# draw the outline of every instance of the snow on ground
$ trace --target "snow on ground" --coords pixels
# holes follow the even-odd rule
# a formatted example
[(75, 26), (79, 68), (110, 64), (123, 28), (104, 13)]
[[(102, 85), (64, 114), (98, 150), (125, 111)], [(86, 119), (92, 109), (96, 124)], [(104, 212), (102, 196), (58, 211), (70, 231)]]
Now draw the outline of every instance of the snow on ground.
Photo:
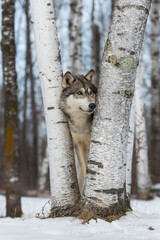
[[(99, 219), (98, 219), (97, 223), (95, 220), (91, 220), (89, 224), (82, 225), (80, 220), (72, 218), (67, 217), (63, 218), (49, 219), (42, 220), (35, 217), (37, 213), (41, 211), (43, 205), (48, 201), (47, 199), (23, 197), (22, 200), (22, 208), (24, 215), (22, 218), (18, 218), (14, 219), (4, 217), (0, 218), (0, 240), (69, 240), (115, 240), (160, 240), (160, 198), (157, 197), (153, 200), (148, 201), (132, 200), (132, 204), (133, 212), (128, 212), (125, 216), (118, 220), (109, 223)], [(0, 195), (0, 216), (5, 216), (5, 197)]]

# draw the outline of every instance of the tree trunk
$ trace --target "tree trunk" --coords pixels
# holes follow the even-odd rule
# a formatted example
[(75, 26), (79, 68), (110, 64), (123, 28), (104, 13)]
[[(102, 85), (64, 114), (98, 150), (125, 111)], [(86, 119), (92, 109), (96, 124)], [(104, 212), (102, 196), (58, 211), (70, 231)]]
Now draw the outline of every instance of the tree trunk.
[[(33, 70), (32, 55), (31, 48), (30, 31), (30, 22), (28, 21), (29, 41), (28, 45), (29, 59), (29, 76), (31, 84), (31, 101), (32, 117), (33, 129), (32, 127), (33, 141), (33, 145), (32, 149), (33, 153), (32, 152), (33, 156), (32, 169), (31, 175), (33, 176), (32, 182), (32, 185), (33, 189), (37, 189), (38, 181), (38, 125), (36, 108), (35, 87), (35, 79), (33, 74)], [(29, 5), (29, 0), (27, 0), (28, 2)]]
[(24, 86), (23, 109), (23, 117), (22, 136), (22, 141), (23, 141), (21, 153), (22, 158), (21, 165), (21, 177), (23, 185), (23, 189), (29, 186), (30, 179), (29, 174), (29, 163), (27, 155), (27, 101), (28, 95), (27, 86), (28, 78), (28, 74), (29, 50), (29, 26), (28, 28), (29, 23), (28, 4), (28, 0), (26, 0), (25, 8), (26, 20), (26, 52), (25, 61), (26, 59), (25, 67), (25, 71)]
[(70, 20), (69, 24), (70, 36), (70, 47), (68, 65), (68, 70), (72, 72), (72, 73), (76, 75), (78, 74), (82, 74), (82, 0), (71, 0), (70, 8), (71, 8)]
[(46, 146), (45, 155), (42, 161), (39, 174), (38, 183), (38, 189), (40, 192), (44, 192), (46, 186), (48, 171), (48, 164), (49, 166), (48, 159), (48, 150)]
[(56, 34), (56, 26), (53, 5), (53, 1), (51, 0), (43, 1), (45, 0), (31, 0), (31, 5), (36, 44), (38, 65), (39, 69), (44, 107), (46, 121), (48, 144), (48, 148), (50, 171), (51, 197), (51, 202), (53, 215), (60, 216), (58, 215), (63, 215), (63, 210), (68, 209), (76, 204), (79, 198), (78, 182), (77, 181), (71, 136), (69, 132), (67, 120), (64, 116), (59, 107), (59, 103), (61, 90), (61, 85), (62, 73), (61, 69), (57, 35)]
[(111, 12), (111, 18), (113, 18), (113, 15), (115, 6), (116, 0), (111, 0), (112, 7)]
[(152, 179), (154, 183), (159, 182), (160, 178), (160, 166), (159, 162), (160, 154), (160, 78), (160, 63), (159, 59), (160, 55), (160, 39), (159, 41), (160, 33), (159, 15), (160, 7), (160, 0), (153, 0), (152, 3), (151, 25), (151, 50), (152, 62), (151, 83), (151, 118), (150, 137), (151, 141), (150, 142), (150, 151), (151, 149), (150, 156), (151, 167)]
[(94, 0), (93, 0), (92, 7), (92, 67), (95, 71), (95, 85), (98, 86), (99, 79), (100, 75), (100, 34), (98, 24), (97, 26), (94, 22), (94, 15), (95, 7)]
[(38, 189), (40, 193), (43, 193), (46, 189), (48, 178), (49, 163), (48, 158), (48, 149), (46, 145), (46, 143), (43, 138), (43, 130), (44, 120), (42, 116), (42, 112), (41, 111), (39, 115), (38, 130), (38, 167), (39, 165), (38, 172)]
[(5, 184), (4, 169), (5, 168), (4, 165), (4, 103), (3, 88), (1, 88), (0, 91), (0, 140), (1, 138), (0, 145), (0, 189), (4, 189)]
[(132, 166), (133, 152), (134, 144), (135, 126), (135, 95), (132, 102), (132, 103), (130, 115), (129, 122), (128, 140), (127, 147), (127, 154), (126, 171), (126, 192), (127, 202), (127, 206), (130, 207), (131, 190), (132, 180)]
[(19, 167), (19, 162), (20, 158), (19, 151), (19, 132), (18, 110), (17, 87), (17, 78), (15, 66), (15, 60), (16, 54), (14, 32), (14, 28), (15, 6), (15, 1), (11, 0), (6, 1), (4, 0), (2, 2), (2, 53), (3, 63), (4, 99), (5, 136), (5, 166), (6, 188), (7, 210), (7, 216), (13, 217), (17, 217), (21, 216), (20, 188)]
[(117, 0), (115, 5), (111, 28), (108, 39), (105, 46), (102, 62), (98, 96), (98, 104), (97, 111), (94, 118), (93, 125), (89, 158), (88, 160), (86, 184), (85, 187), (85, 200), (90, 203), (90, 207), (101, 216), (115, 213), (125, 211), (126, 207), (126, 166), (127, 144), (130, 111), (132, 99), (134, 92), (134, 87), (137, 67), (139, 62), (139, 57), (142, 46), (145, 28), (151, 2), (150, 0), (141, 1), (137, 0)]
[(146, 131), (145, 112), (145, 106), (142, 99), (142, 87), (144, 72), (143, 63), (141, 59), (141, 63), (138, 69), (135, 88), (135, 99), (136, 105), (135, 109), (136, 113), (135, 112), (136, 120), (136, 150), (137, 170), (137, 195), (139, 199), (147, 200), (149, 198), (150, 184), (151, 186), (150, 179), (149, 171), (148, 152), (148, 147)]

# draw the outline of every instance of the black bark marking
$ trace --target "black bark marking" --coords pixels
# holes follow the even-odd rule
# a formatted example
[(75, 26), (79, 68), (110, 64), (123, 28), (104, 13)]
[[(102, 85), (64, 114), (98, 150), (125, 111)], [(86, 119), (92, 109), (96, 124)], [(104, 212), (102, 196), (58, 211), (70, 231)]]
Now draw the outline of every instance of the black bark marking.
[(46, 109), (51, 110), (56, 109), (53, 107), (49, 107)]
[(130, 54), (131, 55), (135, 55), (135, 51), (131, 51)]
[(68, 123), (65, 121), (58, 121), (57, 124), (64, 123)]
[(101, 142), (93, 140), (90, 141), (97, 144), (103, 144)]
[(87, 168), (87, 173), (88, 173), (93, 175), (100, 174), (98, 173), (97, 172)]
[(107, 120), (112, 121), (112, 119), (110, 118), (104, 118), (104, 120)]
[(122, 7), (120, 6), (116, 6), (116, 7), (118, 10), (124, 12), (122, 11), (126, 8), (132, 9), (130, 8), (135, 8), (137, 10), (143, 10), (145, 13), (146, 14), (148, 15), (149, 11), (148, 9), (141, 5), (127, 5), (123, 6)]
[(124, 188), (118, 188), (120, 189), (111, 188), (113, 189), (108, 189), (98, 190), (94, 190), (95, 192), (100, 193), (113, 194), (118, 194), (118, 195), (123, 193), (124, 192)]
[(91, 160), (90, 161), (89, 159), (88, 164), (97, 165), (99, 169), (100, 168), (103, 168), (103, 164), (102, 163)]
[(120, 51), (125, 51), (126, 49), (122, 47), (118, 48)]
[(117, 33), (118, 36), (124, 36), (126, 34), (124, 33)]

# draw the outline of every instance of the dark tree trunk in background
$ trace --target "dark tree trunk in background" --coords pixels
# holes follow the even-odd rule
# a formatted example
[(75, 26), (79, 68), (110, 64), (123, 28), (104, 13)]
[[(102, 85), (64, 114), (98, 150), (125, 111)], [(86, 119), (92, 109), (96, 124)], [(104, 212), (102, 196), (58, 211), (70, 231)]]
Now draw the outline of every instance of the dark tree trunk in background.
[(95, 71), (95, 83), (97, 87), (98, 85), (100, 74), (100, 33), (98, 25), (97, 26), (94, 22), (94, 16), (95, 8), (94, 10), (95, 3), (94, 5), (94, 0), (93, 0), (92, 11), (92, 67)]
[(70, 36), (70, 47), (68, 65), (68, 70), (72, 72), (72, 73), (76, 75), (78, 74), (82, 74), (82, 0), (71, 0), (70, 7), (71, 9), (69, 26)]
[(3, 94), (3, 90), (1, 87), (0, 92), (0, 189), (4, 189), (4, 103)]
[(151, 26), (151, 50), (152, 62), (151, 83), (151, 117), (150, 138), (150, 149), (149, 153), (150, 157), (151, 173), (153, 182), (155, 183), (160, 181), (160, 63), (159, 59), (160, 55), (160, 40), (159, 42), (160, 32), (159, 16), (160, 6), (160, 0), (153, 0), (152, 3)]
[(2, 50), (3, 64), (4, 98), (4, 109), (5, 131), (5, 168), (6, 188), (7, 210), (7, 216), (16, 217), (21, 216), (20, 188), (19, 169), (19, 162), (20, 158), (19, 151), (19, 132), (18, 125), (19, 127), (18, 114), (18, 110), (17, 87), (17, 78), (15, 66), (15, 58), (16, 54), (14, 32), (14, 25), (15, 5), (15, 1), (11, 0), (6, 1), (2, 0)]
[(25, 70), (24, 87), (24, 91), (23, 104), (24, 102), (23, 109), (23, 118), (22, 135), (22, 142), (23, 142), (22, 146), (22, 150), (21, 154), (22, 158), (21, 169), (21, 177), (23, 185), (23, 188), (29, 185), (29, 179), (30, 179), (28, 175), (29, 171), (28, 170), (29, 162), (27, 152), (27, 100), (28, 96), (27, 87), (28, 73), (29, 55), (28, 51), (29, 47), (28, 48), (29, 40), (29, 29), (28, 24), (29, 26), (28, 11), (28, 0), (26, 0), (25, 10), (26, 18), (26, 63)]
[(31, 43), (30, 41), (29, 56), (30, 68), (29, 75), (31, 83), (31, 102), (32, 114), (33, 132), (33, 154), (32, 173), (31, 171), (32, 176), (34, 176), (33, 182), (32, 184), (34, 189), (37, 189), (38, 171), (38, 140), (37, 136), (38, 132), (38, 124), (36, 111), (36, 107), (35, 90), (35, 79), (33, 75), (33, 67), (32, 63), (31, 48)]
[[(27, 23), (28, 41), (28, 54), (29, 72), (29, 76), (31, 87), (31, 106), (33, 129), (32, 127), (33, 141), (33, 150), (32, 157), (33, 163), (32, 161), (31, 175), (35, 177), (32, 180), (32, 187), (35, 189), (37, 189), (38, 171), (38, 140), (37, 136), (38, 132), (38, 124), (36, 111), (36, 107), (35, 90), (35, 79), (33, 73), (33, 66), (31, 48), (31, 43), (30, 28), (30, 24), (29, 17), (28, 15)], [(29, 4), (29, 0), (26, 0), (26, 4), (30, 5)]]
[[(33, 73), (32, 53), (31, 52), (31, 38), (30, 34), (31, 32), (30, 28), (29, 7), (29, 0), (26, 0), (25, 8), (26, 18), (26, 65), (25, 69), (24, 90), (24, 99), (23, 120), (23, 128), (22, 139), (24, 143), (22, 149), (23, 150), (22, 154), (23, 158), (22, 173), (21, 177), (22, 177), (25, 187), (35, 189), (37, 188), (38, 168), (38, 137), (37, 139), (38, 124), (37, 120), (36, 111), (35, 88), (35, 79)], [(29, 91), (27, 91), (27, 84), (30, 80), (30, 89), (31, 105), (31, 109), (32, 117), (31, 115), (32, 123), (32, 154), (31, 159), (28, 155), (27, 152), (29, 145), (27, 139), (27, 100), (29, 96)]]
[(115, 4), (116, 0), (111, 0), (111, 5), (112, 3), (111, 7), (112, 5), (111, 14), (111, 19), (113, 17), (114, 7), (115, 9)]

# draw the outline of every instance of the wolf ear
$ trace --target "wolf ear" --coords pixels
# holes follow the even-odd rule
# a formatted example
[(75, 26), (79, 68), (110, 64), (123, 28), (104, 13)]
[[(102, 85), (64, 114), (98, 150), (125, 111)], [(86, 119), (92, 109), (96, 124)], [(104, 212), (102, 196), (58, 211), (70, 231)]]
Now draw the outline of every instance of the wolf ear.
[(89, 71), (85, 76), (85, 78), (91, 82), (93, 85), (95, 82), (95, 73), (93, 69)]
[(75, 80), (72, 74), (68, 71), (63, 75), (62, 82), (62, 88), (65, 89), (69, 87), (71, 84), (72, 86), (72, 84), (74, 81)]

